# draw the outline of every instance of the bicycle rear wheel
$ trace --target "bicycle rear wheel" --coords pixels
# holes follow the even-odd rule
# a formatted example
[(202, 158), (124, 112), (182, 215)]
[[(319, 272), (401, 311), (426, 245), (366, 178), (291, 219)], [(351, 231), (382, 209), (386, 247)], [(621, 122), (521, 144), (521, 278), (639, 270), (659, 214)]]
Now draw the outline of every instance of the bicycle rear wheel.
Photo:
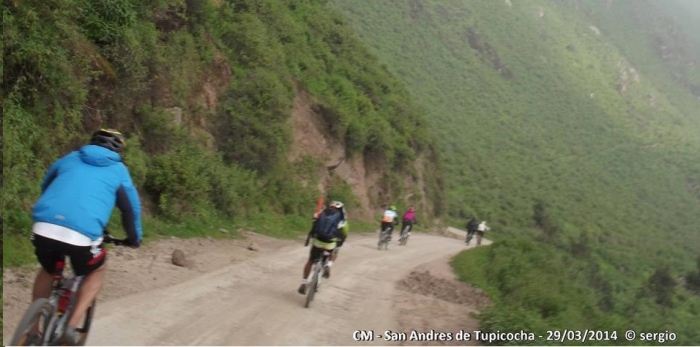
[(402, 236), (401, 245), (406, 245), (409, 238), (409, 235), (410, 225), (407, 225), (402, 232), (403, 235)]
[[(10, 344), (16, 346), (43, 345), (42, 341), (44, 340), (51, 321), (54, 313), (54, 307), (50, 304), (48, 299), (44, 298), (40, 298), (33, 302), (26, 312), (19, 324), (13, 337)], [(31, 329), (36, 326), (37, 328), (36, 334), (31, 334)], [(31, 339), (32, 335), (38, 339), (38, 340)]]
[(390, 233), (389, 229), (385, 229), (380, 235), (380, 241), (378, 247), (379, 251), (380, 250), (382, 249), (387, 250), (389, 245), (390, 239)]
[(318, 265), (319, 264), (314, 264), (312, 279), (308, 284), (307, 282), (306, 294), (306, 298), (304, 308), (308, 308), (313, 300), (315, 294), (318, 281), (318, 278), (320, 274), (320, 269)]

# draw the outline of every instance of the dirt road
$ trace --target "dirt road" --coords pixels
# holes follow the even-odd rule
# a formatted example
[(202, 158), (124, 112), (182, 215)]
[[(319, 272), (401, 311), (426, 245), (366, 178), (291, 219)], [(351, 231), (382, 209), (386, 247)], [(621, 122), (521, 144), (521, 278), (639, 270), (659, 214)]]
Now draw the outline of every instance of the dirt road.
[[(378, 338), (371, 342), (358, 342), (353, 339), (353, 333), (358, 330), (409, 332), (413, 329), (424, 331), (435, 330), (474, 329), (478, 326), (468, 315), (484, 302), (482, 294), (453, 280), (446, 263), (451, 256), (466, 248), (459, 239), (414, 233), (408, 246), (391, 245), (389, 251), (377, 251), (375, 237), (354, 237), (343, 248), (331, 276), (308, 309), (303, 307), (304, 297), (296, 292), (301, 276), (301, 268), (310, 250), (295, 242), (276, 243), (271, 247), (262, 246), (259, 255), (239, 258), (232, 263), (212, 271), (189, 271), (190, 279), (169, 285), (146, 289), (135, 288), (130, 294), (101, 297), (88, 344), (93, 345), (409, 345), (461, 344), (465, 343), (411, 342), (390, 342)], [(462, 296), (470, 299), (463, 301), (451, 299), (449, 294), (441, 298), (434, 288), (442, 283), (447, 291), (454, 293), (455, 285), (471, 293)], [(200, 260), (216, 257), (218, 252), (199, 253)], [(123, 270), (133, 280), (139, 270)], [(411, 272), (417, 269), (433, 273)], [(427, 289), (436, 293), (419, 293)], [(4, 341), (10, 339), (5, 330)], [(420, 283), (431, 283), (429, 288)]]

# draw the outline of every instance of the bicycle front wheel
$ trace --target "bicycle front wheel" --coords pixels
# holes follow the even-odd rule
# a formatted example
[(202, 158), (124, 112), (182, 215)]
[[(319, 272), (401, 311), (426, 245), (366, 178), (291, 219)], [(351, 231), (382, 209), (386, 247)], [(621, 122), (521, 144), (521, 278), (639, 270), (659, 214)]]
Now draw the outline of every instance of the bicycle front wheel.
[(43, 343), (46, 334), (54, 312), (54, 307), (50, 304), (48, 299), (44, 298), (40, 298), (32, 303), (21, 320), (12, 339), (10, 344), (14, 346), (33, 346), (49, 345)]

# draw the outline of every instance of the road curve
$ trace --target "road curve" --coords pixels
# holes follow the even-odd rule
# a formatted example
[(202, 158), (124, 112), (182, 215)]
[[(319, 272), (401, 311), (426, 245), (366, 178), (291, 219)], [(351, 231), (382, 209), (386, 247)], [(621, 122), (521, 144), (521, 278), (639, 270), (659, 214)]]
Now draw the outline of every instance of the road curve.
[(463, 241), (451, 238), (414, 233), (407, 246), (399, 246), (393, 241), (388, 251), (377, 251), (375, 237), (360, 237), (351, 240), (344, 246), (334, 267), (331, 279), (326, 282), (309, 309), (303, 307), (304, 297), (296, 292), (301, 276), (302, 266), (308, 256), (309, 249), (298, 245), (287, 246), (244, 262), (231, 265), (164, 289), (143, 292), (98, 304), (92, 330), (87, 343), (91, 345), (391, 345), (387, 341), (357, 342), (352, 339), (355, 330), (373, 330), (379, 332), (399, 329), (392, 299), (396, 292), (395, 283), (419, 265), (466, 249)]

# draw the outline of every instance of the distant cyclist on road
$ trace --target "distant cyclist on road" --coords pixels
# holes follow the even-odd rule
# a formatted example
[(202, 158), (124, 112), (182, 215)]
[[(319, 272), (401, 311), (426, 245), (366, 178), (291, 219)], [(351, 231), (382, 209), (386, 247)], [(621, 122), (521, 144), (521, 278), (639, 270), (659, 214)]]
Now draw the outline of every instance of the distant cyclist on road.
[(491, 230), (491, 228), (486, 225), (486, 221), (483, 221), (478, 225), (477, 230), (478, 234), (479, 232), (479, 236), (483, 237), (484, 233)]
[(52, 276), (56, 271), (56, 262), (69, 256), (75, 276), (85, 276), (79, 291), (75, 308), (68, 322), (68, 326), (58, 341), (63, 344), (75, 345), (79, 337), (75, 329), (83, 318), (88, 308), (98, 295), (104, 281), (106, 250), (102, 247), (103, 231), (108, 223), (115, 204), (122, 214), (122, 223), (127, 235), (130, 246), (138, 247), (142, 241), (141, 208), (139, 197), (126, 166), (122, 163), (120, 154), (125, 148), (125, 137), (117, 130), (101, 129), (93, 134), (88, 144), (54, 162), (44, 177), (41, 187), (41, 195), (33, 208), (33, 226), (31, 238), (37, 258), (41, 266), (34, 283), (32, 299), (48, 298), (51, 292)]
[(389, 241), (391, 241), (391, 234), (392, 236), (394, 226), (398, 224), (398, 215), (396, 211), (397, 210), (395, 206), (391, 205), (384, 212), (382, 216), (380, 228), (381, 228), (381, 232), (389, 228)]
[(311, 271), (311, 267), (315, 261), (323, 256), (324, 251), (331, 251), (331, 258), (324, 268), (323, 277), (330, 278), (330, 268), (337, 257), (338, 249), (344, 242), (347, 237), (348, 225), (347, 226), (346, 213), (343, 202), (338, 201), (334, 201), (320, 213), (315, 217), (310, 231), (304, 246), (308, 246), (311, 239), (313, 239), (308, 260), (304, 267), (302, 282), (297, 291), (301, 294), (306, 294), (306, 289), (307, 279)]
[(407, 211), (403, 214), (402, 221), (402, 225), (401, 230), (403, 231), (408, 225), (408, 229), (407, 233), (410, 237), (412, 229), (412, 228), (415, 223), (416, 225), (416, 218), (414, 206), (410, 206)]

